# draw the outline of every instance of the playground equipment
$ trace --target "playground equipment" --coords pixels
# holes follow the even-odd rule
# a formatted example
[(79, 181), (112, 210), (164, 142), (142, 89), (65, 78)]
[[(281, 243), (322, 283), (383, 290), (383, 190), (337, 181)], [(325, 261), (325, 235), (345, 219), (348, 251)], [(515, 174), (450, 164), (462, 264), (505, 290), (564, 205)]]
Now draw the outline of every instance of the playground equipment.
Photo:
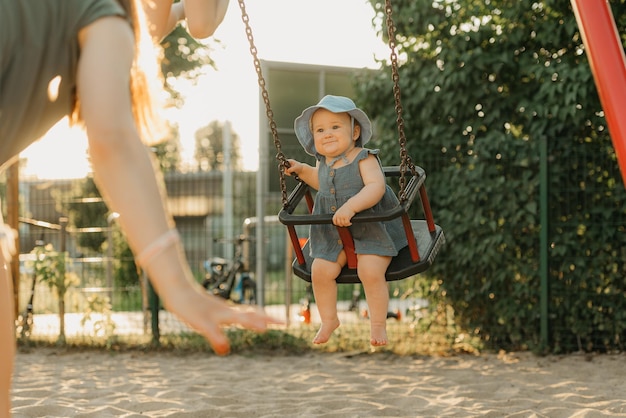
[(626, 186), (626, 118), (624, 118), (624, 109), (626, 109), (626, 59), (614, 18), (608, 0), (573, 0), (571, 1), (581, 34), (599, 96), (604, 112), (624, 183)]
[[(401, 160), (399, 166), (384, 167), (386, 177), (398, 177), (399, 189), (398, 196), (399, 204), (394, 208), (379, 215), (356, 214), (352, 220), (353, 223), (386, 221), (401, 217), (408, 244), (392, 261), (386, 273), (386, 279), (390, 281), (403, 279), (422, 272), (431, 266), (444, 240), (443, 229), (435, 224), (424, 184), (426, 177), (424, 169), (414, 165), (406, 149), (406, 136), (404, 131), (403, 110), (400, 98), (400, 92), (397, 55), (395, 51), (395, 27), (392, 17), (391, 0), (386, 0), (385, 11), (391, 54), (393, 87)], [(301, 181), (289, 196), (286, 189), (285, 170), (289, 164), (283, 152), (270, 104), (265, 82), (245, 7), (244, 0), (238, 0), (256, 70), (274, 142), (277, 152), (283, 208), (279, 214), (280, 221), (287, 226), (290, 238), (296, 257), (293, 264), (293, 270), (296, 275), (306, 281), (311, 281), (311, 262), (306, 245), (302, 247), (302, 242), (297, 234), (295, 226), (326, 223), (332, 223), (332, 215), (312, 215), (313, 199), (308, 185)], [(348, 227), (337, 227), (347, 258), (347, 264), (337, 279), (337, 283), (360, 283), (356, 273), (357, 259), (354, 249), (354, 242)], [(424, 219), (412, 220), (409, 216), (409, 209), (419, 193)], [(295, 215), (294, 212), (304, 197), (309, 211), (307, 215)]]

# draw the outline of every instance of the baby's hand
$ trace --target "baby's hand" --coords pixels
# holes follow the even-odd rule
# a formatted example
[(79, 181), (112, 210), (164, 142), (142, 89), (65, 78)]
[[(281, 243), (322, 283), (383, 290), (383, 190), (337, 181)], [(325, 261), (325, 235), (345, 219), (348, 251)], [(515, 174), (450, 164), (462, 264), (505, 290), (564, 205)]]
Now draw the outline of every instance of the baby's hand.
[(292, 159), (288, 159), (289, 167), (285, 167), (285, 173), (290, 176), (293, 174), (298, 175), (302, 172), (303, 164), (297, 161)]
[(351, 222), (352, 217), (357, 213), (351, 209), (349, 205), (345, 204), (337, 210), (333, 216), (332, 220), (334, 225), (343, 227), (347, 227), (353, 224)]

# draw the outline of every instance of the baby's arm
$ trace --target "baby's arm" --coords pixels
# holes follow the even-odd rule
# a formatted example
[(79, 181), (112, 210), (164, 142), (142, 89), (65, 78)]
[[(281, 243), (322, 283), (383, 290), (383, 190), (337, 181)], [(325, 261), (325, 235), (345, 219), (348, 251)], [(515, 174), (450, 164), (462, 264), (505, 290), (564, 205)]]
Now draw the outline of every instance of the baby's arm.
[(381, 200), (384, 195), (386, 187), (385, 177), (378, 160), (374, 155), (370, 155), (359, 162), (359, 170), (365, 186), (355, 195), (339, 208), (333, 217), (333, 223), (338, 226), (350, 226), (352, 217), (357, 213), (372, 207)]
[(295, 174), (303, 181), (315, 190), (319, 190), (318, 167), (317, 163), (315, 167), (313, 167), (308, 164), (302, 163), (292, 159), (288, 160), (290, 167), (286, 168), (285, 173), (289, 175)]

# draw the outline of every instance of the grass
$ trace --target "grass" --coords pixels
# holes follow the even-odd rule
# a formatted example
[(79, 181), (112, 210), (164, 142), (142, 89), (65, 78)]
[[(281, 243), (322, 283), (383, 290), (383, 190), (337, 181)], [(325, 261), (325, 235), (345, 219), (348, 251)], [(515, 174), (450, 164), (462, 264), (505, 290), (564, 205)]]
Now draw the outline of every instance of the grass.
[[(345, 324), (336, 330), (328, 343), (323, 345), (313, 345), (311, 342), (317, 330), (317, 325), (295, 325), (288, 328), (273, 328), (264, 333), (260, 333), (234, 328), (225, 330), (231, 342), (231, 352), (241, 354), (255, 354), (297, 355), (312, 352), (352, 352), (367, 353), (376, 351), (402, 355), (452, 355), (460, 353), (480, 353), (481, 343), (477, 337), (473, 337), (459, 329), (454, 322), (450, 307), (439, 306), (426, 316), (418, 320), (410, 322), (397, 322), (390, 320), (388, 324), (388, 335), (390, 340), (387, 346), (374, 349), (369, 345), (369, 321)], [(211, 345), (199, 335), (194, 333), (163, 334), (157, 343), (150, 335), (133, 335), (102, 337), (91, 337), (87, 336), (67, 338), (63, 344), (59, 344), (56, 339), (39, 337), (18, 341), (19, 347), (24, 350), (34, 347), (64, 347), (68, 349), (96, 349), (116, 351), (124, 351), (135, 350), (179, 353), (202, 352), (212, 353)]]

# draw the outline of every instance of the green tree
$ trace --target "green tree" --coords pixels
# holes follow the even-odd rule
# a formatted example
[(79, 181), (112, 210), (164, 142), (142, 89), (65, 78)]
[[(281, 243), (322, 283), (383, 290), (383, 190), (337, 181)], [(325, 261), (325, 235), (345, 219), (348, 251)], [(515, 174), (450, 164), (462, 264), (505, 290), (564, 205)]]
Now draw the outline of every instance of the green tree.
[(219, 40), (212, 39), (207, 43), (201, 42), (192, 38), (183, 26), (179, 25), (167, 36), (163, 40), (161, 44), (163, 48), (163, 58), (161, 62), (161, 69), (165, 82), (165, 86), (171, 94), (173, 104), (176, 106), (182, 106), (184, 100), (180, 94), (172, 86), (170, 81), (175, 78), (184, 77), (191, 80), (195, 80), (202, 72), (203, 68), (207, 66), (215, 67), (214, 61), (210, 58), (210, 54), (213, 44), (219, 44)]
[[(217, 121), (213, 121), (208, 125), (197, 130), (195, 134), (195, 152), (194, 156), (199, 171), (223, 170), (225, 161), (223, 144), (224, 124)], [(231, 131), (231, 166), (234, 171), (239, 171), (242, 167), (239, 136), (233, 131)]]
[[(69, 193), (65, 194), (58, 192), (52, 192), (55, 197), (60, 213), (68, 213), (69, 223), (74, 229), (79, 230), (89, 228), (103, 228), (107, 227), (107, 219), (108, 208), (101, 196), (92, 177), (90, 176), (74, 183)], [(92, 253), (99, 253), (102, 249), (102, 245), (106, 239), (105, 233), (100, 231), (88, 232), (81, 232), (76, 235), (77, 244), (83, 252)]]
[(36, 281), (47, 284), (50, 289), (54, 289), (58, 300), (59, 334), (57, 343), (62, 345), (66, 342), (64, 317), (65, 313), (65, 296), (69, 288), (77, 286), (80, 282), (80, 280), (75, 273), (67, 272), (67, 252), (57, 252), (51, 244), (44, 246), (37, 246), (30, 252), (35, 256), (34, 261), (30, 262), (34, 271)]
[[(626, 196), (585, 52), (569, 0), (523, 2), (508, 0), (410, 0), (393, 2), (405, 127), (412, 159), (428, 172), (427, 186), (437, 223), (443, 226), (448, 241), (428, 277), (440, 297), (444, 296), (452, 303), (463, 325), (494, 347), (513, 348), (535, 347), (540, 343), (539, 268), (539, 171), (541, 143), (547, 143), (549, 159), (550, 323), (552, 349), (606, 349), (625, 337), (626, 305), (623, 289), (626, 272), (625, 234)], [(377, 145), (389, 163), (398, 163), (396, 118), (388, 64), (383, 63), (383, 71), (375, 76), (357, 80), (358, 100), (378, 122)], [(619, 28), (626, 28), (626, 0), (610, 2)], [(371, 0), (381, 19), (384, 2)]]
[[(123, 287), (137, 285), (139, 278), (131, 250), (125, 237), (115, 222), (109, 222), (110, 211), (95, 184), (93, 177), (87, 177), (76, 181), (69, 193), (65, 194), (56, 193), (55, 198), (62, 213), (67, 213), (70, 227), (77, 231), (75, 235), (77, 245), (83, 254), (107, 254), (107, 245), (112, 245), (112, 253), (114, 260), (114, 272), (116, 284)], [(112, 228), (111, 234), (106, 234), (107, 228)], [(108, 236), (112, 236), (112, 243), (107, 240)]]
[(180, 148), (180, 138), (177, 126), (169, 125), (169, 134), (167, 138), (152, 147), (152, 150), (157, 160), (160, 169), (163, 173), (176, 171), (179, 169), (181, 161)]
[[(214, 61), (209, 57), (214, 44), (219, 44), (219, 40), (212, 38), (205, 43), (192, 38), (181, 23), (161, 41), (163, 49), (163, 58), (161, 62), (161, 70), (164, 80), (166, 89), (170, 94), (170, 106), (180, 107), (184, 106), (184, 98), (172, 85), (172, 80), (181, 77), (195, 81), (206, 66), (215, 67)], [(165, 172), (174, 171), (180, 169), (180, 137), (178, 127), (170, 124), (168, 136), (154, 148), (161, 169)]]
[[(169, 34), (165, 37), (161, 43), (164, 51), (161, 68), (163, 74), (166, 80), (172, 77), (178, 77), (182, 76), (188, 78), (193, 79), (201, 74), (201, 69), (205, 66), (214, 66), (214, 62), (209, 55), (212, 48), (210, 43), (203, 43), (191, 37), (183, 26), (179, 25)], [(219, 41), (213, 40), (212, 42), (220, 43)]]
[(114, 265), (114, 275), (115, 285), (121, 287), (121, 294), (127, 294), (129, 288), (140, 285), (140, 279), (137, 266), (135, 263), (134, 256), (129, 246), (125, 236), (117, 223), (112, 226), (112, 238)]

